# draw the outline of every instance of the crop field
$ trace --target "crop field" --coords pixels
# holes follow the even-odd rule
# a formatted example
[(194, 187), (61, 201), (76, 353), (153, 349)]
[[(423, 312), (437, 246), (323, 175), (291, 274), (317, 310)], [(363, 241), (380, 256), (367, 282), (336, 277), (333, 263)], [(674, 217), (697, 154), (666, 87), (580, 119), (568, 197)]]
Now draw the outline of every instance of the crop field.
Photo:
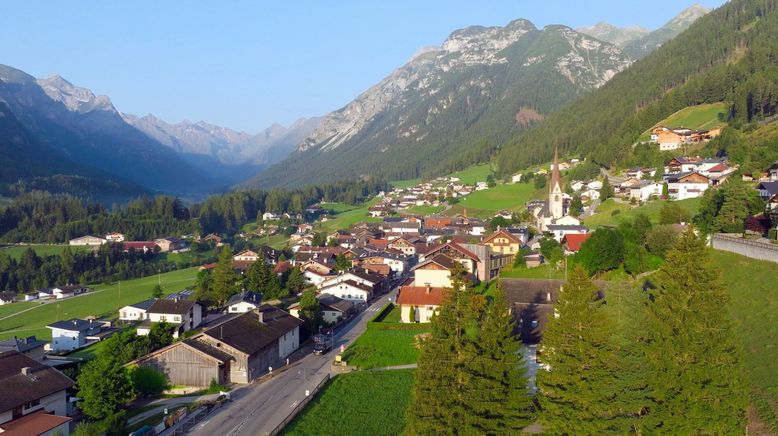
[[(617, 203), (612, 199), (608, 199), (599, 206), (595, 214), (589, 217), (584, 218), (583, 221), (586, 226), (594, 228), (604, 226), (617, 226), (621, 222), (625, 220), (631, 220), (641, 213), (646, 214), (653, 223), (659, 223), (660, 212), (666, 201), (654, 200), (649, 202), (641, 206), (633, 207), (627, 203)], [(698, 212), (701, 198), (694, 198), (675, 202), (690, 213), (692, 217)], [(620, 210), (617, 214), (613, 216), (613, 210)]]
[(86, 295), (52, 302), (44, 304), (36, 303), (14, 303), (10, 306), (18, 304), (28, 304), (23, 309), (19, 309), (11, 315), (0, 316), (0, 339), (5, 339), (15, 335), (20, 336), (35, 335), (42, 339), (47, 340), (51, 338), (50, 330), (44, 326), (58, 320), (74, 318), (82, 318), (92, 315), (99, 317), (115, 315), (117, 310), (126, 305), (139, 302), (150, 298), (152, 289), (159, 281), (167, 294), (181, 290), (194, 284), (198, 270), (194, 267), (190, 268), (152, 276), (104, 285), (95, 286), (94, 291)]
[(363, 369), (379, 368), (383, 367), (416, 363), (419, 355), (419, 350), (416, 346), (416, 336), (430, 331), (430, 324), (400, 324), (399, 309), (393, 308), (385, 314), (382, 321), (369, 322), (366, 331), (343, 353), (343, 358), (350, 365)]
[(283, 435), (338, 435), (342, 436), (381, 435), (396, 435), (401, 433), (405, 424), (405, 413), (411, 399), (411, 391), (413, 384), (413, 370), (367, 372), (362, 371), (339, 375), (333, 379), (320, 391), (295, 420), (286, 427)]
[(13, 258), (17, 259), (21, 258), (22, 254), (29, 248), (32, 248), (38, 256), (59, 255), (64, 249), (69, 247), (73, 252), (78, 251), (87, 251), (89, 248), (81, 246), (71, 246), (64, 244), (42, 244), (40, 245), (19, 245), (4, 247), (0, 248), (0, 253), (5, 254)]
[(711, 250), (712, 264), (721, 272), (725, 287), (730, 293), (730, 311), (736, 322), (736, 333), (744, 353), (745, 368), (755, 397), (768, 406), (772, 406), (773, 424), (778, 426), (778, 348), (778, 288), (775, 284), (775, 279), (778, 275), (778, 263), (754, 260), (728, 252)]

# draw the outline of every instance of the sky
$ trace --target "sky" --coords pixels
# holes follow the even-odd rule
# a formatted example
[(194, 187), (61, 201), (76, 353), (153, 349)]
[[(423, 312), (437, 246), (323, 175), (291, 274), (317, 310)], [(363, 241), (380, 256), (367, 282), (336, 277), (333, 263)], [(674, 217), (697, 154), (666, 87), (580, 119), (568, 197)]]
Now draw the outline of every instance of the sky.
[[(259, 1), (149, 1), (86, 0), (75, 2), (29, 0), (4, 2), (0, 16), (0, 62), (41, 78), (57, 73), (74, 84), (109, 96), (119, 111), (139, 115), (151, 113), (169, 122), (201, 120), (254, 134), (276, 122), (286, 125), (301, 117), (319, 116), (340, 108), (407, 61), (421, 47), (441, 44), (452, 31), (471, 25), (501, 26), (517, 18), (527, 18), (539, 27), (551, 24), (563, 24), (575, 28), (605, 21), (620, 26), (640, 25), (653, 31), (690, 5), (673, 0), (532, 0), (410, 0), (374, 1), (338, 0)], [(722, 4), (723, 0), (697, 0), (711, 9)]]

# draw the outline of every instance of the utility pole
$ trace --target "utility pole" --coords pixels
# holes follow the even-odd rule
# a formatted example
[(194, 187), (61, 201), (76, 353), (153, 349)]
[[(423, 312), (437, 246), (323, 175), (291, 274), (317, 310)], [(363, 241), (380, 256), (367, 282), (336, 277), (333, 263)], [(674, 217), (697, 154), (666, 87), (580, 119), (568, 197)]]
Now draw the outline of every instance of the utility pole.
[(118, 284), (118, 297), (120, 301), (121, 299), (121, 281), (119, 281)]

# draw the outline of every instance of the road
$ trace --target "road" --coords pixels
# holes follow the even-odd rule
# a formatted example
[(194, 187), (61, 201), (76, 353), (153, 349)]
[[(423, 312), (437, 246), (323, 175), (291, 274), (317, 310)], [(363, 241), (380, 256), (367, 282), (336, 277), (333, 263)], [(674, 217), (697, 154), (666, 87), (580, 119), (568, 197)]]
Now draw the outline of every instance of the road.
[(311, 354), (294, 363), (291, 368), (265, 382), (253, 384), (231, 392), (232, 402), (216, 410), (214, 414), (196, 425), (189, 434), (205, 436), (215, 435), (228, 436), (249, 435), (254, 436), (268, 433), (281, 423), (305, 396), (306, 390), (312, 391), (319, 382), (330, 374), (331, 364), (341, 345), (346, 347), (364, 332), (370, 319), (397, 293), (396, 288), (379, 299), (353, 319), (336, 333), (334, 350), (325, 355), (318, 356)]

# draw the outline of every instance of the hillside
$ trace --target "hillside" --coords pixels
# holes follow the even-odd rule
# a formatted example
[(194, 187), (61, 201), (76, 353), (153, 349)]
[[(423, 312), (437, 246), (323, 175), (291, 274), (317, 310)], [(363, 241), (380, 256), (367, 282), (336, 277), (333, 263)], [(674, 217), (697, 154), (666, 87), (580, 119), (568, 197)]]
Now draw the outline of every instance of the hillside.
[(640, 141), (649, 140), (652, 129), (657, 126), (674, 127), (685, 127), (694, 130), (708, 130), (713, 128), (726, 126), (726, 119), (728, 115), (729, 105), (725, 103), (712, 103), (688, 107), (680, 110), (660, 121), (644, 132), (639, 139)]
[(246, 184), (250, 186), (290, 186), (377, 174), (392, 179), (408, 179), (449, 172), (489, 158), (497, 145), (545, 118), (549, 113), (582, 95), (601, 86), (633, 61), (615, 46), (602, 42), (563, 26), (549, 26), (540, 30), (527, 20), (516, 20), (503, 27), (471, 27), (453, 32), (440, 47), (423, 51), (343, 108), (328, 115), (292, 156)]
[(504, 175), (531, 164), (548, 160), (555, 146), (569, 153), (591, 158), (604, 165), (631, 164), (632, 145), (642, 133), (661, 120), (686, 107), (707, 103), (728, 102), (729, 122), (748, 123), (773, 115), (778, 105), (778, 86), (774, 63), (768, 60), (778, 58), (778, 47), (773, 43), (778, 37), (778, 0), (733, 0), (696, 21), (688, 30), (636, 63), (598, 90), (557, 111), (516, 140), (505, 145), (493, 161), (498, 173)]

